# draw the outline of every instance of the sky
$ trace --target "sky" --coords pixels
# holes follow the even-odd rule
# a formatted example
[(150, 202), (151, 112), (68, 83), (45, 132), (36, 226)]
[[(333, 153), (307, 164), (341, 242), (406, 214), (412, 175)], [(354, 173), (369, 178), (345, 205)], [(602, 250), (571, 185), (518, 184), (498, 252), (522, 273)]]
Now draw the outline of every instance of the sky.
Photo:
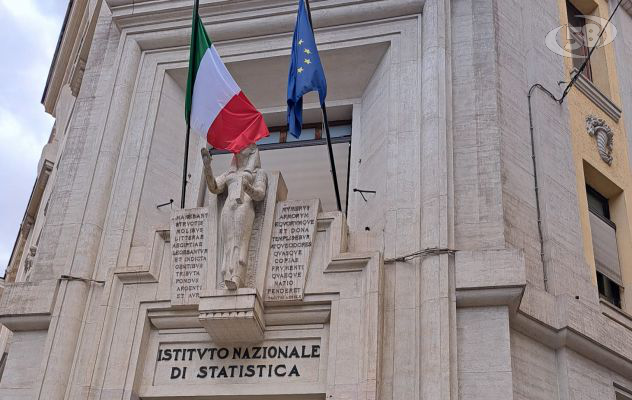
[(40, 102), (66, 9), (67, 0), (0, 0), (0, 74), (2, 81), (0, 88), (0, 277), (4, 275), (24, 212), (36, 178), (37, 166), (42, 150), (48, 139), (54, 121), (52, 117), (46, 114)]

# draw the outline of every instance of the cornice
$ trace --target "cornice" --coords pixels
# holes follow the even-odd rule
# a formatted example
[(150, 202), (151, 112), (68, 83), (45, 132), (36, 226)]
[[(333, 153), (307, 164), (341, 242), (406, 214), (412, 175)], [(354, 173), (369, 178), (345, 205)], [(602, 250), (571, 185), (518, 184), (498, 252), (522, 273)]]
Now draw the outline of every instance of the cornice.
[[(281, 32), (291, 30), (294, 24), (297, 6), (295, 0), (202, 0), (200, 6), (200, 15), (208, 26), (275, 17), (274, 21), (270, 20), (266, 34), (270, 31)], [(311, 7), (314, 18), (314, 27), (317, 28), (342, 24), (388, 18), (421, 13), (425, 0), (321, 0), (312, 2)], [(192, 1), (188, 0), (105, 0), (112, 12), (113, 21), (120, 29), (146, 27), (157, 24), (180, 21), (190, 25)]]
[(512, 327), (554, 349), (569, 348), (585, 357), (617, 372), (628, 379), (632, 379), (632, 350), (629, 345), (632, 341), (632, 332), (621, 320), (614, 320), (602, 311), (598, 304), (595, 309), (583, 301), (568, 295), (554, 296), (531, 286), (527, 285), (518, 312), (512, 315)]
[(76, 95), (78, 90), (85, 65), (77, 67), (76, 65), (86, 61), (77, 56), (80, 54), (87, 58), (88, 51), (92, 43), (92, 35), (85, 36), (87, 32), (93, 33), (102, 4), (102, 0), (70, 0), (68, 8), (59, 37), (45, 86), (41, 101), (47, 113), (55, 116), (55, 108), (60, 91), (63, 86), (67, 81), (67, 70), (73, 71), (71, 80), (77, 90), (72, 94)]
[(509, 249), (501, 250), (471, 251), (460, 251), (455, 254), (456, 303), (458, 308), (471, 307), (508, 306), (511, 327), (528, 336), (554, 349), (568, 348), (600, 364), (617, 371), (626, 378), (632, 379), (632, 328), (627, 325), (630, 320), (621, 315), (614, 316), (604, 311), (600, 305), (593, 303), (591, 298), (581, 299), (568, 295), (555, 296), (526, 283), (524, 258), (522, 252)]

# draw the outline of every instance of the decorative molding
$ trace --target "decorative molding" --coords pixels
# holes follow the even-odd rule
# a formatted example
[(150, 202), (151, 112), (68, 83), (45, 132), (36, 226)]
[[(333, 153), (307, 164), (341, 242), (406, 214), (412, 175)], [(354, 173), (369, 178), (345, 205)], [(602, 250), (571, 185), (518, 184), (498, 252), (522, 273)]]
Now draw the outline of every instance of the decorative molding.
[(619, 400), (632, 400), (632, 390), (631, 390), (627, 388), (622, 384), (620, 384), (614, 381), (613, 385), (615, 389), (615, 392), (617, 396), (616, 399)]
[(631, 360), (618, 352), (604, 346), (593, 338), (586, 336), (585, 333), (568, 326), (554, 327), (545, 324), (529, 315), (519, 311), (512, 319), (510, 324), (512, 328), (527, 336), (535, 339), (549, 347), (555, 349), (567, 348), (572, 350), (584, 357), (610, 369), (616, 371), (622, 376), (628, 379), (632, 378), (632, 360)]
[(610, 128), (603, 119), (591, 115), (586, 118), (586, 126), (588, 134), (592, 137), (596, 138), (598, 149), (601, 159), (609, 165), (611, 165), (613, 160), (612, 154), (614, 134)]
[(632, 0), (625, 0), (624, 2), (623, 0), (622, 6), (628, 13), (629, 14), (632, 16)]
[(615, 322), (619, 324), (627, 329), (632, 331), (632, 316), (621, 309), (602, 299), (600, 299), (600, 307), (603, 315)]
[(324, 274), (335, 273), (359, 272), (364, 270), (369, 262), (374, 258), (379, 259), (379, 253), (375, 252), (367, 252), (363, 253), (344, 253), (337, 256), (332, 259), (323, 272)]
[[(318, 324), (323, 325), (329, 322), (331, 313), (331, 301), (319, 300), (315, 305), (305, 301), (301, 304), (294, 304), (290, 306), (267, 306), (264, 315), (266, 327), (277, 326), (308, 325), (313, 325)], [(319, 303), (322, 301), (327, 301), (324, 303)]]
[(531, 285), (527, 285), (517, 313), (511, 315), (510, 325), (518, 331), (554, 349), (566, 347), (599, 364), (619, 373), (623, 378), (632, 379), (632, 351), (627, 344), (632, 341), (632, 331), (619, 322), (604, 314), (598, 303), (594, 303), (596, 299), (583, 296), (579, 298), (567, 294), (555, 296)]
[[(296, 15), (296, 2), (285, 0), (201, 0), (199, 12), (205, 23), (214, 26), (228, 24), (269, 34), (292, 31)], [(320, 28), (339, 25), (341, 21), (365, 22), (379, 19), (394, 18), (407, 15), (420, 14), (423, 9), (424, 1), (416, 0), (390, 0), (386, 2), (382, 0), (327, 0), (312, 3), (312, 12), (314, 16), (315, 28)], [(113, 22), (121, 29), (136, 27), (142, 30), (149, 29), (152, 24), (174, 23), (184, 26), (190, 26), (191, 0), (152, 0), (148, 1), (128, 0), (105, 0), (112, 13)], [(214, 41), (228, 40), (229, 38), (221, 39), (213, 32)], [(242, 34), (231, 38), (250, 36)], [(270, 23), (273, 17), (276, 23)]]
[(70, 88), (73, 96), (76, 97), (78, 96), (81, 85), (85, 71), (86, 65), (86, 61), (80, 58), (79, 57), (74, 65), (73, 65), (71, 74), (70, 83)]
[[(605, 95), (590, 81), (580, 74), (576, 82), (576, 86), (579, 90), (612, 119), (616, 122), (619, 122), (622, 112), (621, 108), (619, 107)], [(577, 69), (574, 69), (571, 74), (574, 75), (578, 73)]]
[(239, 288), (235, 290), (220, 290), (208, 296), (200, 296), (199, 311), (199, 322), (207, 331), (213, 341), (219, 343), (237, 342), (242, 343), (254, 343), (263, 340), (265, 330), (264, 309), (260, 297), (255, 289), (247, 288)]

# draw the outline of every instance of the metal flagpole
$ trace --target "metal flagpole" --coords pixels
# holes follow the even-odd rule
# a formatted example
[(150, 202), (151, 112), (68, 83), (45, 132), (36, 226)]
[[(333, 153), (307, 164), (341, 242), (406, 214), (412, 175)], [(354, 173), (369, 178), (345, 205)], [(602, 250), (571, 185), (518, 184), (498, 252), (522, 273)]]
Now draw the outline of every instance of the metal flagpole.
[(190, 123), (187, 124), (187, 129), (185, 141), (185, 149), (184, 160), (183, 171), (182, 182), (181, 205), (182, 210), (185, 208), (186, 194), (187, 179), (188, 171), (187, 172), (188, 166), (188, 155), (189, 151), (190, 131)]
[[(342, 211), (340, 195), (337, 176), (334, 158), (329, 125), (326, 107), (324, 103), (321, 106), (325, 128), (327, 144), (329, 156), (330, 165), (337, 205), (338, 211)], [(312, 20), (311, 9), (309, 4), (309, 0), (305, 0), (305, 4), (307, 9), (310, 25), (313, 32), (313, 25)]]
[(324, 103), (321, 108), (322, 108), (323, 117), (326, 133), (326, 137), (332, 176), (333, 180), (336, 199), (338, 211), (342, 211), (341, 204), (339, 189), (336, 170), (335, 163), (331, 141), (330, 131), (326, 107)]
[[(185, 142), (184, 159), (182, 181), (181, 204), (181, 208), (184, 209), (186, 200), (186, 193), (188, 170), (189, 145), (190, 141), (190, 133), (191, 129), (190, 122), (190, 113), (187, 119), (187, 129), (185, 138)], [(195, 47), (197, 35), (197, 21), (199, 5), (199, 0), (195, 0), (194, 5), (194, 14), (192, 28), (192, 36), (191, 45)], [(194, 78), (191, 82), (191, 92), (193, 93)], [(193, 55), (195, 50), (191, 50)], [(191, 64), (188, 68), (192, 68)], [(190, 64), (193, 60), (190, 60)]]

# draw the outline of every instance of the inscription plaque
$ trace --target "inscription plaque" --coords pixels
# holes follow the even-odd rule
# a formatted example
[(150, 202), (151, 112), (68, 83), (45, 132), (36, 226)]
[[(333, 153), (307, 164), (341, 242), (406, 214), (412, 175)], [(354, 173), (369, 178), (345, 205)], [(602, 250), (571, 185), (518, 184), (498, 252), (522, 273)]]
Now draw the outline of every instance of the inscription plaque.
[(319, 200), (294, 200), (277, 203), (271, 242), (266, 280), (265, 301), (273, 302), (280, 301), (294, 301), (303, 299), (305, 282), (308, 269), (319, 207)]
[(192, 209), (176, 210), (172, 212), (170, 228), (172, 262), (173, 272), (171, 290), (171, 300), (174, 305), (198, 304), (200, 293), (205, 289), (208, 257), (209, 212), (207, 208), (196, 208)]
[(154, 377), (154, 384), (171, 384), (175, 383), (194, 384), (223, 383), (251, 383), (309, 381), (316, 382), (318, 378), (321, 353), (320, 340), (267, 341), (255, 346), (217, 346), (212, 343), (164, 343), (159, 346)]

